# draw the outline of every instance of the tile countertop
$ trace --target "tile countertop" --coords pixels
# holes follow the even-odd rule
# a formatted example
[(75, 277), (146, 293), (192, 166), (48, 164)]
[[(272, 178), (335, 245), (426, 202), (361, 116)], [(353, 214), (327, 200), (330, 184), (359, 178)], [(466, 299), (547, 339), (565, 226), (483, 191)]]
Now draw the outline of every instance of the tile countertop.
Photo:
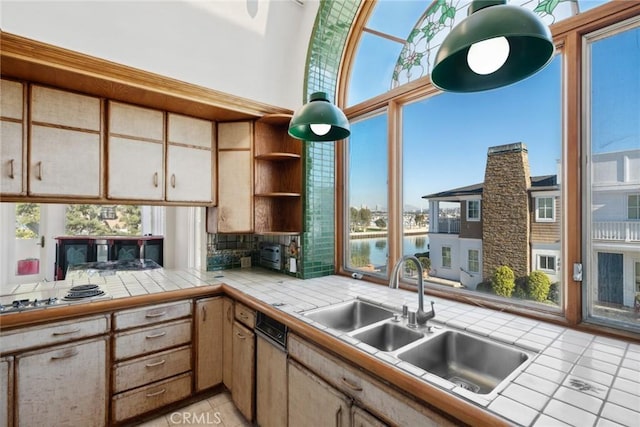
[(429, 323), (460, 329), (504, 343), (521, 347), (533, 353), (532, 361), (500, 391), (483, 396), (473, 394), (336, 330), (329, 329), (299, 314), (304, 311), (358, 298), (382, 304), (398, 312), (404, 303), (412, 310), (417, 309), (417, 298), (414, 292), (377, 285), (341, 276), (331, 276), (302, 280), (260, 268), (210, 271), (160, 269), (86, 277), (79, 275), (63, 281), (12, 286), (10, 294), (37, 292), (44, 288), (65, 290), (74, 284), (91, 282), (101, 285), (113, 299), (223, 283), (291, 315), (352, 345), (425, 381), (456, 394), (521, 426), (638, 426), (640, 421), (640, 345), (581, 332), (507, 313), (425, 295), (425, 301), (435, 300), (436, 318)]

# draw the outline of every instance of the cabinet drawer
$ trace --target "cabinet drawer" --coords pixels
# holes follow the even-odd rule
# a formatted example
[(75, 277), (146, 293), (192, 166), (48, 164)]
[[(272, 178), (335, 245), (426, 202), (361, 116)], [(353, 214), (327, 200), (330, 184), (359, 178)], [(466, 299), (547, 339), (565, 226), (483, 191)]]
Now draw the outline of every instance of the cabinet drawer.
[(186, 346), (179, 348), (161, 352), (114, 365), (113, 378), (113, 383), (114, 393), (125, 391), (191, 370), (191, 346)]
[(174, 303), (154, 305), (146, 307), (120, 311), (114, 314), (114, 329), (119, 330), (128, 329), (134, 327), (149, 325), (165, 321), (176, 319), (183, 317), (190, 316), (192, 312), (192, 305), (191, 301), (182, 301)]
[(0, 335), (2, 353), (9, 353), (35, 347), (39, 347), (104, 334), (108, 332), (109, 328), (109, 319), (105, 316), (100, 316), (84, 319), (78, 319), (70, 321), (55, 323), (48, 326), (37, 326), (19, 329), (6, 332), (3, 331)]
[(116, 359), (124, 359), (180, 345), (187, 344), (191, 341), (191, 319), (171, 322), (157, 326), (138, 329), (131, 331), (120, 333), (115, 336), (114, 354)]
[(191, 373), (186, 373), (179, 376), (175, 377), (138, 389), (116, 395), (112, 399), (112, 407), (113, 421), (119, 422), (164, 406), (170, 403), (178, 401), (185, 398), (191, 394)]
[(236, 301), (235, 306), (235, 318), (248, 327), (252, 329), (255, 327), (256, 315), (255, 311), (240, 303)]

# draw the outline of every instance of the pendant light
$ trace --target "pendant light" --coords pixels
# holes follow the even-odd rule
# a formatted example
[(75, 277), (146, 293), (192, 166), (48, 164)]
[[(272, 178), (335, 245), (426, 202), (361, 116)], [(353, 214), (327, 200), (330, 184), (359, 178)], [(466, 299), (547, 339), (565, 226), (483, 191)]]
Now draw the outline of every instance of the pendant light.
[(506, 0), (473, 0), (469, 6), (467, 17), (452, 29), (443, 42), (436, 55), (435, 64), (431, 74), (432, 83), (442, 90), (454, 92), (474, 92), (492, 89), (508, 85), (526, 78), (540, 70), (550, 62), (554, 52), (554, 45), (549, 28), (532, 12), (526, 8), (506, 4)]
[(312, 141), (334, 141), (346, 138), (350, 135), (350, 128), (348, 120), (342, 111), (330, 102), (326, 92), (315, 92), (310, 97), (309, 102), (297, 111), (293, 116), (290, 122), (288, 132), (292, 137), (303, 140)]

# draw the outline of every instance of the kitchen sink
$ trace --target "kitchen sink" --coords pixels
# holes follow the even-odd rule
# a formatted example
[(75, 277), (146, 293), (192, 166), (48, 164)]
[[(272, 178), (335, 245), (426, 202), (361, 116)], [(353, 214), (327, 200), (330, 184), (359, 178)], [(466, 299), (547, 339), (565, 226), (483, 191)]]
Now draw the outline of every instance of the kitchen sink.
[(396, 355), (399, 359), (414, 365), (451, 382), (458, 386), (477, 394), (488, 394), (498, 386), (501, 382), (525, 363), (529, 357), (527, 353), (501, 344), (492, 342), (457, 331), (448, 330)]
[(346, 332), (350, 332), (383, 320), (393, 318), (393, 312), (377, 305), (360, 300), (355, 300), (334, 305), (324, 308), (317, 309), (304, 313), (305, 316), (327, 327)]
[(419, 339), (423, 338), (423, 334), (396, 323), (390, 323), (388, 322), (371, 328), (357, 334), (353, 335), (353, 337), (380, 350), (390, 352), (407, 345)]

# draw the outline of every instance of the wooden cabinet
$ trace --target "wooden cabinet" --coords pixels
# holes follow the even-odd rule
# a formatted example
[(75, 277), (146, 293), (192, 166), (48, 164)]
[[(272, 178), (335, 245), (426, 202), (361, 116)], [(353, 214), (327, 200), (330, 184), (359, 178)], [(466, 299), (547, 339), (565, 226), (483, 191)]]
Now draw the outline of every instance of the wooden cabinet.
[(166, 200), (171, 201), (204, 202), (213, 203), (215, 199), (215, 182), (216, 172), (214, 166), (215, 147), (213, 133), (213, 122), (170, 113), (168, 113), (167, 175)]
[(232, 351), (233, 335), (234, 307), (234, 302), (231, 298), (223, 297), (223, 312), (224, 310), (223, 319), (223, 382), (227, 389), (232, 392), (233, 391), (232, 372), (233, 349)]
[(363, 409), (357, 406), (353, 406), (352, 409), (352, 423), (351, 423), (353, 427), (387, 427), (387, 424), (378, 419)]
[(192, 321), (192, 301), (180, 301), (173, 303), (161, 304), (116, 312), (113, 316), (115, 329), (113, 354), (115, 363), (112, 367), (112, 386), (114, 394), (111, 399), (111, 423), (117, 423), (186, 398), (191, 394), (192, 372), (192, 350), (191, 343)]
[(248, 233), (253, 232), (253, 122), (244, 121), (244, 122), (218, 123), (218, 201), (217, 206), (208, 210), (207, 229), (209, 233)]
[(13, 426), (12, 412), (13, 394), (13, 360), (10, 356), (6, 358), (0, 358), (0, 427)]
[(61, 196), (72, 195), (76, 197), (97, 198), (102, 195), (101, 183), (102, 169), (102, 101), (97, 98), (34, 85), (31, 87), (30, 142), (28, 176), (29, 194), (37, 196)]
[(165, 183), (164, 164), (164, 112), (111, 101), (109, 101), (109, 121), (107, 149), (108, 155), (108, 179), (107, 192), (108, 198), (117, 199), (142, 200), (163, 200)]
[(262, 427), (278, 427), (287, 425), (287, 356), (285, 350), (275, 345), (262, 335), (256, 334), (256, 420), (258, 425)]
[(39, 350), (16, 356), (16, 418), (18, 426), (105, 426), (107, 418), (107, 372), (106, 368), (107, 338), (103, 337)]
[(0, 90), (2, 94), (0, 101), (0, 194), (11, 195), (26, 194), (26, 177), (24, 165), (26, 160), (25, 127), (25, 98), (24, 93), (25, 89), (23, 83), (4, 79), (0, 79)]
[(291, 115), (267, 115), (255, 123), (255, 179), (254, 183), (255, 227), (255, 234), (299, 234), (302, 230), (302, 142), (289, 136), (287, 131)]
[(233, 328), (233, 354), (232, 365), (233, 387), (232, 398), (235, 405), (248, 421), (252, 421), (254, 414), (255, 372), (255, 334), (249, 329), (242, 325), (239, 321), (235, 321)]
[(346, 427), (350, 425), (351, 400), (328, 384), (310, 371), (294, 361), (289, 361), (288, 370), (288, 387), (289, 391), (288, 402), (288, 412), (289, 416), (288, 425), (292, 427), (308, 425)]
[[(368, 375), (358, 368), (344, 362), (334, 356), (290, 333), (288, 337), (288, 345), (289, 357), (306, 367), (336, 390), (358, 403), (358, 406), (378, 418), (380, 422), (393, 425), (448, 426), (452, 427), (456, 425), (446, 418), (422, 405), (386, 384)], [(289, 401), (305, 391), (293, 387), (290, 380), (289, 385)], [(291, 423), (293, 415), (291, 403), (289, 409), (290, 425), (303, 425), (305, 418), (294, 418), (295, 424)], [(294, 417), (312, 416), (309, 411), (308, 415), (298, 414)], [(288, 372), (291, 377), (291, 364)], [(311, 420), (306, 418), (307, 423)]]
[(212, 387), (221, 383), (223, 378), (223, 303), (223, 297), (214, 297), (205, 299), (197, 300), (195, 304), (195, 385), (196, 392)]

